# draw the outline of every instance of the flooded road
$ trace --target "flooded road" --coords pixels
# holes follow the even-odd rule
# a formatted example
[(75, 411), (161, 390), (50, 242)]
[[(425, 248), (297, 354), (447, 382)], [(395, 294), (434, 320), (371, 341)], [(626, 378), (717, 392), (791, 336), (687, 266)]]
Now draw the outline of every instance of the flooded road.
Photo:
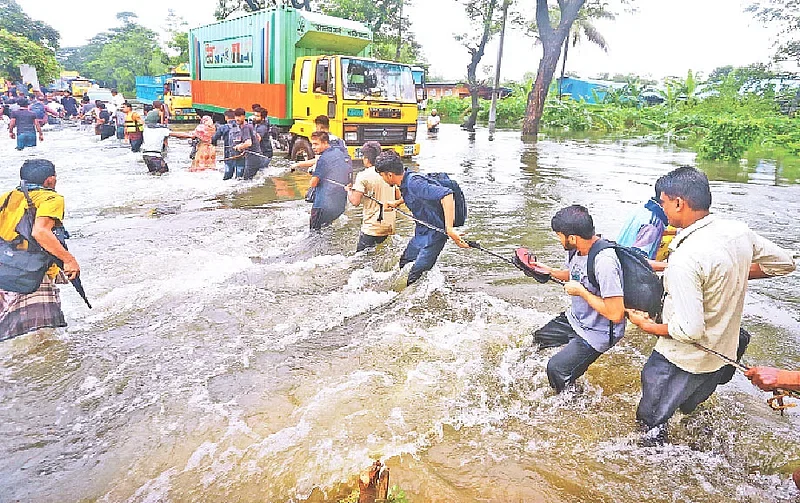
[[(307, 232), (309, 207), (302, 199), (309, 177), (289, 172), (283, 158), (252, 182), (222, 182), (220, 172), (187, 173), (187, 143), (171, 140), (168, 176), (149, 177), (139, 155), (74, 129), (50, 132), (38, 149), (15, 152), (12, 141), (0, 140), (0, 188), (13, 187), (23, 159), (42, 155), (57, 163), (59, 192), (66, 196), (69, 245), (82, 266), (82, 279), (95, 309), (88, 310), (71, 288), (60, 289), (69, 328), (20, 337), (0, 345), (0, 501), (74, 502), (269, 502), (336, 501), (352, 492), (356, 476), (378, 457), (391, 467), (391, 478), (414, 502), (741, 502), (796, 501), (798, 493), (787, 474), (800, 465), (800, 412), (779, 416), (765, 405), (766, 396), (739, 374), (692, 416), (675, 415), (671, 446), (639, 448), (634, 415), (640, 392), (639, 372), (655, 340), (629, 326), (626, 338), (590, 368), (578, 394), (553, 395), (544, 370), (552, 351), (536, 352), (529, 335), (569, 303), (559, 286), (537, 284), (494, 257), (448, 244), (435, 268), (409, 289), (396, 263), (414, 228), (400, 216), (399, 233), (375, 252), (354, 254), (361, 214), (353, 207), (321, 236)], [(422, 139), (421, 171), (446, 171), (460, 182), (471, 208), (465, 231), (487, 248), (509, 256), (518, 245), (533, 249), (546, 263), (559, 264), (564, 255), (548, 224), (556, 209), (577, 202), (589, 207), (599, 232), (614, 238), (630, 210), (650, 196), (655, 178), (681, 164), (695, 164), (694, 153), (634, 141), (598, 142), (559, 139), (526, 145), (516, 132), (501, 132), (489, 143), (483, 130), (472, 143), (456, 126), (443, 125), (437, 139)], [(711, 176), (715, 213), (746, 221), (756, 231), (792, 250), (800, 250), (800, 188), (779, 164), (755, 160), (744, 165), (701, 165)], [(744, 361), (800, 368), (800, 273), (752, 283), (745, 311), (745, 325), (755, 336)]]

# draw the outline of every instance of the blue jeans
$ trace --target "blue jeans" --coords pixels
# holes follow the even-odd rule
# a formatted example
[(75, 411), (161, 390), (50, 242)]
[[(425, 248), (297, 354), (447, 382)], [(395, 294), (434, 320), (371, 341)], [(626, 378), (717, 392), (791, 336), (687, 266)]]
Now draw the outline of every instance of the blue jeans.
[(534, 340), (542, 348), (565, 346), (547, 362), (547, 374), (550, 385), (559, 393), (585, 373), (589, 366), (602, 354), (593, 348), (573, 330), (566, 317), (563, 312), (534, 333)]
[(27, 147), (33, 147), (37, 145), (37, 137), (35, 131), (30, 133), (17, 133), (16, 137), (17, 143), (16, 150), (22, 150)]
[(243, 176), (245, 164), (244, 156), (240, 158), (232, 159), (225, 161), (225, 169), (224, 173), (223, 180), (228, 180), (234, 177), (234, 172), (237, 178), (241, 178)]
[(440, 233), (426, 234), (420, 234), (416, 233), (408, 244), (401, 257), (399, 265), (401, 269), (408, 263), (413, 261), (414, 263), (408, 276), (407, 285), (410, 285), (418, 280), (425, 271), (429, 270), (433, 267), (449, 236)]

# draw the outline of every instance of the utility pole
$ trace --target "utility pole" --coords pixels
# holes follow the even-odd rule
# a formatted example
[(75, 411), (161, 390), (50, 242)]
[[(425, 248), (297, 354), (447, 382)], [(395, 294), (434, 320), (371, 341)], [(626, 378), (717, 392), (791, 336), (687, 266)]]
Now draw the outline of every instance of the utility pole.
[(494, 135), (496, 123), (496, 109), (499, 90), (501, 64), (504, 41), (504, 35), (508, 8), (511, 0), (504, 0), (503, 7), (502, 21), (500, 35), (495, 78), (491, 104), (489, 114), (489, 140), (492, 141)]
[(400, 61), (401, 48), (402, 42), (402, 27), (403, 5), (406, 0), (399, 0), (399, 9), (398, 30), (398, 34), (395, 61)]

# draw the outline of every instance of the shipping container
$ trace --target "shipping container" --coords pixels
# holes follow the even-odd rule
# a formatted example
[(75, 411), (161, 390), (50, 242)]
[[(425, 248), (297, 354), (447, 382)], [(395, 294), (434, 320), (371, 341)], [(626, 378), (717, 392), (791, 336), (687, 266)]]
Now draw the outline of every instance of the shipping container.
[(282, 5), (189, 30), (190, 61), (194, 106), (198, 111), (219, 113), (240, 107), (249, 110), (256, 103), (267, 109), (271, 122), (279, 126), (289, 139), (291, 156), (313, 156), (308, 139), (314, 129), (313, 118), (326, 114), (330, 119), (331, 133), (344, 138), (351, 155), (359, 157), (359, 140), (383, 138), (386, 146), (405, 156), (416, 155), (420, 147), (415, 142), (417, 111), (413, 77), (410, 66), (370, 59), (372, 32), (362, 23), (295, 9)]

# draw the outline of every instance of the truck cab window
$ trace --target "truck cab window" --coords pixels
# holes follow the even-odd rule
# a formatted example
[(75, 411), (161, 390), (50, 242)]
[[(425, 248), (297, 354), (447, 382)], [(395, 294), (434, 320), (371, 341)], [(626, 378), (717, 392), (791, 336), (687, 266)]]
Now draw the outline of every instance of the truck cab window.
[(304, 60), (302, 64), (300, 78), (300, 92), (307, 92), (309, 87), (309, 83), (311, 70), (311, 60)]
[(327, 59), (322, 59), (317, 62), (314, 87), (314, 92), (318, 93), (329, 94), (329, 63)]

